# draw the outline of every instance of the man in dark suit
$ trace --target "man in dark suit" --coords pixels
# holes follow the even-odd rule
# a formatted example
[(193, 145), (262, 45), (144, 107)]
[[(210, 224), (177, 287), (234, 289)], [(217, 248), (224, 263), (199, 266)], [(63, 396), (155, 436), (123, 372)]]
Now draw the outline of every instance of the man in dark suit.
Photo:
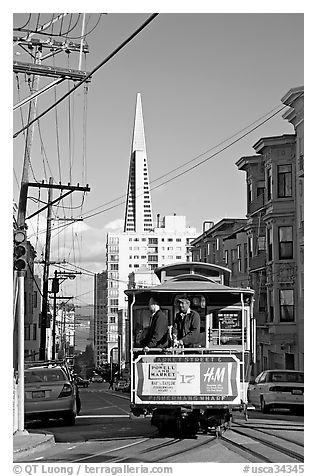
[(200, 318), (199, 314), (195, 311), (190, 309), (190, 300), (186, 298), (182, 298), (178, 299), (180, 312), (176, 316), (173, 328), (174, 346), (195, 347), (199, 347), (200, 333)]
[(160, 309), (160, 305), (156, 298), (151, 297), (149, 303), (149, 308), (152, 315), (150, 320), (150, 324), (145, 338), (141, 342), (144, 351), (147, 351), (151, 348), (162, 348), (167, 347), (168, 341), (168, 319), (164, 312)]

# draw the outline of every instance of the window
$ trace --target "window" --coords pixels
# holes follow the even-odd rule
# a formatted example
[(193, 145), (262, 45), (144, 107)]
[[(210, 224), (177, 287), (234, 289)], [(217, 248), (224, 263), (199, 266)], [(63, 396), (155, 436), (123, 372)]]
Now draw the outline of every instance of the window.
[(271, 290), (270, 289), (268, 293), (269, 301), (269, 321), (272, 322), (274, 321), (274, 304), (273, 291)]
[(265, 236), (259, 236), (258, 239), (258, 250), (261, 251), (265, 250), (266, 249)]
[(280, 198), (291, 197), (292, 195), (292, 174), (291, 165), (282, 165), (278, 166), (278, 197)]
[(272, 261), (273, 257), (273, 229), (271, 228), (270, 227), (267, 231), (267, 240), (268, 248), (267, 246), (268, 256), (268, 261)]
[(244, 243), (244, 271), (247, 272), (248, 264), (248, 260), (247, 247), (247, 243)]
[(117, 264), (110, 264), (110, 270), (118, 270), (119, 269), (119, 265)]
[(259, 311), (262, 312), (266, 312), (267, 302), (267, 297), (265, 292), (260, 292), (259, 299)]
[(110, 299), (110, 305), (113, 306), (118, 306), (118, 299)]
[(37, 291), (34, 291), (33, 294), (33, 308), (37, 308), (38, 306)]
[(293, 257), (293, 246), (292, 227), (290, 226), (281, 226), (283, 227), (279, 227), (279, 258), (280, 260), (285, 259), (292, 259)]
[(249, 204), (252, 200), (252, 192), (251, 185), (249, 182), (247, 185), (247, 200)]
[(158, 243), (158, 239), (156, 238), (149, 238), (149, 244), (157, 244)]
[(289, 322), (294, 321), (294, 294), (292, 289), (281, 289), (280, 292), (280, 321), (283, 322)]
[(177, 259), (182, 259), (182, 257), (177, 255), (176, 258)]
[(181, 238), (176, 238), (176, 242), (181, 242)]
[(248, 238), (248, 245), (249, 257), (251, 258), (253, 255), (253, 238), (254, 237), (250, 236)]
[(118, 244), (119, 242), (119, 238), (117, 237), (110, 237), (109, 240), (109, 244)]
[(33, 324), (33, 340), (36, 340), (37, 338), (37, 324)]
[(267, 199), (268, 201), (271, 200), (272, 196), (272, 171), (270, 167), (268, 170), (267, 168)]
[(173, 238), (168, 238), (168, 242), (173, 242)]
[(26, 340), (30, 340), (30, 326), (25, 326), (24, 329), (24, 339)]

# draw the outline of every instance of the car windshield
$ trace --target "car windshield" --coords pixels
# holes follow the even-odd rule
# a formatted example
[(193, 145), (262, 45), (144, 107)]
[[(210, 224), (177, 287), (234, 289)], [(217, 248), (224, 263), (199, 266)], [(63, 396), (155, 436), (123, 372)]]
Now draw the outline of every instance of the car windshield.
[(29, 370), (25, 371), (25, 383), (39, 383), (43, 382), (47, 383), (52, 382), (58, 382), (67, 380), (66, 376), (62, 370), (60, 369), (35, 369), (33, 370)]
[(275, 372), (273, 373), (269, 373), (268, 376), (268, 382), (277, 382), (304, 383), (304, 375), (303, 373), (281, 372)]

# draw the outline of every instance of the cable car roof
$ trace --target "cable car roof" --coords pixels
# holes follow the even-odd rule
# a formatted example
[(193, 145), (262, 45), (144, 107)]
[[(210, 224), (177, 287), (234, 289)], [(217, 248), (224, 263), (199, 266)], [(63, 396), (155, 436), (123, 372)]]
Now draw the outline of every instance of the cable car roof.
[(243, 288), (231, 287), (216, 283), (209, 280), (203, 281), (188, 281), (190, 280), (178, 281), (170, 280), (156, 286), (138, 289), (131, 289), (124, 291), (127, 296), (135, 294), (148, 293), (196, 293), (202, 292), (203, 293), (209, 292), (222, 293), (246, 294), (253, 295), (254, 291), (249, 288)]

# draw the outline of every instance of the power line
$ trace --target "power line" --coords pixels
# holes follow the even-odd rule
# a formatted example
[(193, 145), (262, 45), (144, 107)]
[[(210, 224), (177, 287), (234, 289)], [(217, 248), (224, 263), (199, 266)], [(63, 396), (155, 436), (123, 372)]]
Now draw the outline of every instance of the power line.
[[(190, 163), (205, 155), (207, 153), (217, 148), (223, 144), (227, 142), (233, 138), (261, 120), (273, 112), (277, 109), (281, 107), (281, 105), (276, 106), (268, 112), (264, 114), (254, 121), (242, 129), (238, 131), (214, 146), (211, 147), (204, 152), (203, 152), (186, 162), (182, 164), (160, 176), (151, 181), (150, 185), (178, 170), (184, 167)], [(121, 199), (126, 198), (126, 194), (124, 194), (103, 204), (99, 205), (99, 206), (87, 211), (86, 213), (92, 212), (104, 206), (108, 205)], [(118, 204), (118, 206), (125, 202), (125, 201)], [(108, 211), (109, 209), (105, 210)]]
[(143, 30), (149, 23), (153, 21), (155, 17), (160, 14), (156, 13), (150, 16), (139, 28), (122, 43), (109, 55), (84, 78), (78, 82), (78, 83), (56, 102), (44, 111), (33, 120), (31, 121), (25, 126), (14, 134), (12, 138), (15, 138), (22, 132), (29, 127), (35, 122), (41, 118), (59, 104), (72, 93), (84, 83), (93, 76), (93, 74), (97, 71), (103, 66), (111, 59), (122, 49)]
[[(191, 167), (171, 178), (157, 185), (150, 190), (152, 191), (182, 176), (203, 164), (216, 156), (241, 140), (255, 130), (271, 119), (276, 115), (283, 110), (288, 106), (285, 105), (275, 112), (269, 117), (256, 126), (218, 151), (199, 162)], [(88, 219), (117, 207), (126, 202), (124, 201), (104, 210), (88, 215), (84, 216), (85, 219)], [(142, 195), (143, 193), (139, 194)]]

